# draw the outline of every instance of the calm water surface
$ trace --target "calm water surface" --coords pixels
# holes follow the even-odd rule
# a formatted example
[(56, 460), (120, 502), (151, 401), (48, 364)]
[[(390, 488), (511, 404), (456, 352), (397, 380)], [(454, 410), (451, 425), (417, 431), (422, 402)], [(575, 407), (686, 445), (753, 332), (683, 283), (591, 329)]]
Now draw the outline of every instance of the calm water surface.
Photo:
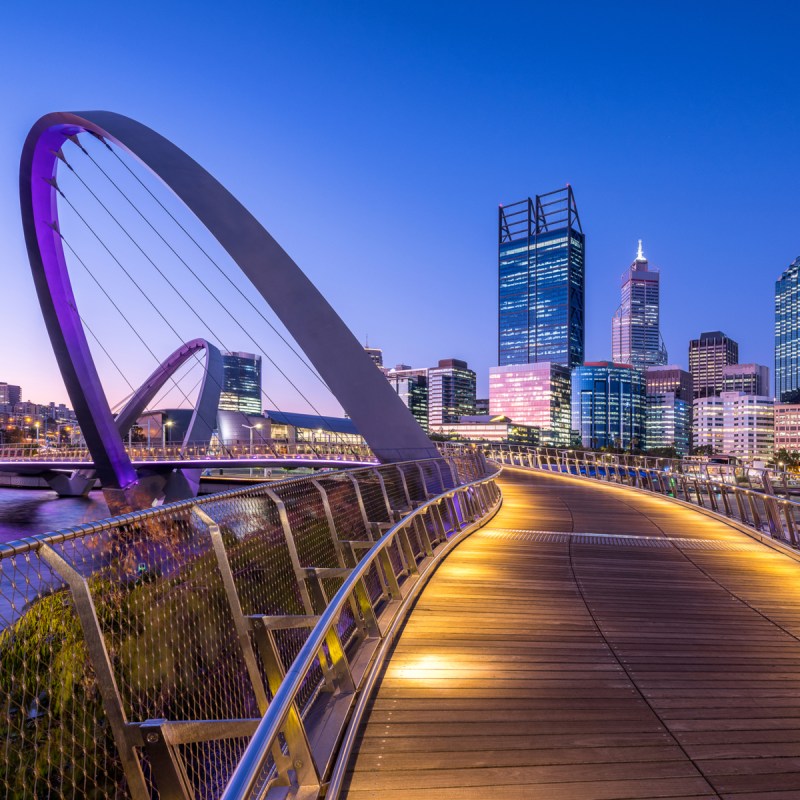
[(85, 498), (59, 498), (54, 491), (0, 488), (0, 542), (6, 542), (37, 534), (91, 522), (110, 516), (108, 508), (100, 491), (92, 492)]

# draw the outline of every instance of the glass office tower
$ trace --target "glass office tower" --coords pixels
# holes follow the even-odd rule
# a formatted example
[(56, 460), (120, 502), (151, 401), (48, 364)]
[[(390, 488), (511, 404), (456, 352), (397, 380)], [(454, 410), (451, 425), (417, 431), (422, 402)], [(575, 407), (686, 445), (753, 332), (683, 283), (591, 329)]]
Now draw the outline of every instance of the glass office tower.
[(723, 367), (738, 363), (738, 343), (720, 331), (702, 332), (699, 339), (691, 339), (689, 345), (689, 369), (692, 375), (694, 399), (719, 395), (723, 389)]
[(800, 403), (800, 256), (793, 261), (776, 282), (775, 287), (775, 394), (779, 402)]
[(583, 447), (595, 449), (612, 448), (625, 450), (642, 448), (644, 443), (646, 397), (644, 372), (627, 365), (615, 364), (611, 362), (588, 362), (572, 371), (572, 426), (579, 434)]
[(641, 369), (656, 365), (666, 365), (668, 360), (660, 332), (659, 316), (660, 310), (660, 272), (650, 266), (643, 254), (641, 239), (639, 241), (637, 256), (631, 265), (622, 276), (621, 293), (621, 303), (612, 319), (612, 358), (614, 362), (628, 364)]
[(219, 410), (238, 411), (248, 414), (261, 415), (263, 409), (261, 387), (261, 356), (240, 352), (223, 353), (223, 361), (224, 373), (222, 390), (220, 395)]
[(579, 366), (584, 359), (585, 273), (585, 240), (571, 187), (499, 207), (499, 366), (543, 362), (553, 362), (570, 368)]
[(429, 427), (450, 423), (458, 423), (461, 417), (474, 414), (476, 395), (476, 373), (468, 367), (467, 362), (457, 359), (447, 359), (438, 361), (438, 366), (428, 369), (428, 419)]

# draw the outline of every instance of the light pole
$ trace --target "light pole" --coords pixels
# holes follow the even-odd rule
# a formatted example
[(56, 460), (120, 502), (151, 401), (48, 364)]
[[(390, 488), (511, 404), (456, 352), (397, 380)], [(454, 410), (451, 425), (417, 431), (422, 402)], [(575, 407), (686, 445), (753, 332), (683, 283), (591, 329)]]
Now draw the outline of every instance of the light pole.
[(36, 433), (36, 444), (38, 448), (40, 441), (39, 435), (41, 422), (37, 420), (34, 424), (34, 426)]
[[(254, 425), (248, 425), (244, 424), (243, 427), (249, 429), (249, 453), (251, 460), (253, 455), (253, 431), (257, 429), (259, 430), (263, 427), (263, 423), (258, 423)], [(253, 473), (252, 465), (249, 470), (250, 477)]]
[(167, 434), (167, 428), (175, 424), (169, 420), (162, 420), (162, 449), (165, 457), (166, 456)]

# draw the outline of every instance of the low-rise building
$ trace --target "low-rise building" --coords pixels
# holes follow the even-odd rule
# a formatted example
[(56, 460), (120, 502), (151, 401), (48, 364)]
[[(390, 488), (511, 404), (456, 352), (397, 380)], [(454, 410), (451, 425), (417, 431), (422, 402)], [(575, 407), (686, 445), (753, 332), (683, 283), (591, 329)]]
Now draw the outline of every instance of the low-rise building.
[(789, 452), (800, 452), (800, 404), (791, 403), (774, 403), (774, 445), (776, 454), (782, 450)]
[(475, 415), (466, 415), (457, 423), (449, 423), (431, 426), (430, 433), (456, 440), (463, 440), (522, 444), (537, 447), (540, 443), (540, 431), (534, 427), (515, 423), (505, 416)]

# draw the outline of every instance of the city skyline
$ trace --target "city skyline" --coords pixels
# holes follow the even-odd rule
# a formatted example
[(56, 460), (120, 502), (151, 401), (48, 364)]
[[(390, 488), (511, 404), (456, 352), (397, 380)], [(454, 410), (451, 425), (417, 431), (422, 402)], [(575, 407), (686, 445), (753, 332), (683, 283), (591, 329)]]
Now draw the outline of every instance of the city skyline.
[[(148, 13), (132, 20), (117, 10), (104, 9), (108, 36), (86, 28), (83, 13), (59, 21), (61, 32), (76, 43), (91, 42), (97, 59), (114, 65), (109, 71), (78, 71), (65, 86), (54, 85), (48, 65), (29, 60), (27, 48), (43, 9), (6, 8), (0, 14), (3, 29), (20, 34), (5, 40), (0, 64), (8, 73), (20, 58), (29, 64), (26, 83), (2, 89), (7, 122), (0, 134), (0, 229), (6, 293), (15, 303), (5, 311), (6, 330), (14, 332), (14, 347), (1, 350), (0, 379), (22, 385), (26, 400), (66, 402), (34, 296), (18, 220), (16, 163), (25, 131), (41, 113), (73, 107), (108, 107), (160, 128), (216, 174), (268, 226), (329, 298), (358, 338), (383, 348), (387, 363), (433, 366), (442, 358), (463, 358), (478, 372), (478, 395), (487, 395), (489, 367), (496, 363), (496, 207), (504, 201), (572, 184), (578, 195), (587, 242), (586, 361), (611, 357), (608, 321), (619, 303), (619, 280), (640, 237), (653, 264), (663, 269), (662, 326), (671, 362), (687, 366), (688, 340), (703, 330), (722, 330), (741, 343), (741, 361), (773, 365), (773, 282), (800, 251), (793, 229), (790, 185), (799, 160), (790, 140), (797, 114), (783, 99), (798, 70), (788, 56), (795, 11), (782, 8), (769, 21), (745, 19), (745, 6), (731, 8), (725, 19), (685, 3), (655, 11), (622, 4), (602, 12), (585, 3), (571, 35), (576, 57), (566, 63), (568, 90), (564, 96), (549, 88), (529, 89), (515, 124), (526, 127), (526, 137), (511, 143), (500, 117), (504, 103), (521, 90), (533, 66), (505, 48), (499, 22), (471, 7), (453, 12), (410, 4), (388, 26), (379, 12), (353, 9), (309, 15), (288, 9), (255, 9), (247, 23), (219, 15), (216, 39), (208, 40), (209, 9), (196, 24), (174, 9), (159, 9), (161, 27), (142, 60), (137, 34), (148, 27)], [(635, 75), (625, 64), (626, 42), (646, 35), (654, 58)], [(194, 23), (222, 58), (206, 64), (189, 55)], [(263, 137), (242, 154), (219, 133), (223, 127)], [(333, 66), (322, 78), (301, 57), (311, 47)], [(313, 238), (299, 209), (313, 195), (318, 204)], [(521, 15), (544, 25), (556, 11), (518, 9)], [(773, 198), (768, 209), (753, 208), (748, 199), (755, 191)], [(413, 327), (384, 323), (413, 307)], [(333, 41), (350, 46), (349, 59), (334, 58)], [(537, 71), (558, 45), (543, 43)], [(754, 233), (768, 224), (776, 233), (764, 241)], [(746, 40), (750, 58), (729, 56)], [(572, 123), (571, 105), (582, 108), (580, 127)], [(204, 107), (204, 125), (195, 124), (194, 108)], [(684, 54), (676, 66), (668, 55), (674, 46)], [(250, 351), (248, 340), (225, 342)], [(133, 36), (114, 33), (125, 22)], [(505, 89), (511, 66), (521, 68)], [(721, 285), (713, 276), (721, 271), (730, 278)], [(242, 76), (241, 86), (230, 87), (233, 74)], [(125, 393), (109, 389), (112, 402)], [(434, 29), (448, 34), (430, 41)]]

